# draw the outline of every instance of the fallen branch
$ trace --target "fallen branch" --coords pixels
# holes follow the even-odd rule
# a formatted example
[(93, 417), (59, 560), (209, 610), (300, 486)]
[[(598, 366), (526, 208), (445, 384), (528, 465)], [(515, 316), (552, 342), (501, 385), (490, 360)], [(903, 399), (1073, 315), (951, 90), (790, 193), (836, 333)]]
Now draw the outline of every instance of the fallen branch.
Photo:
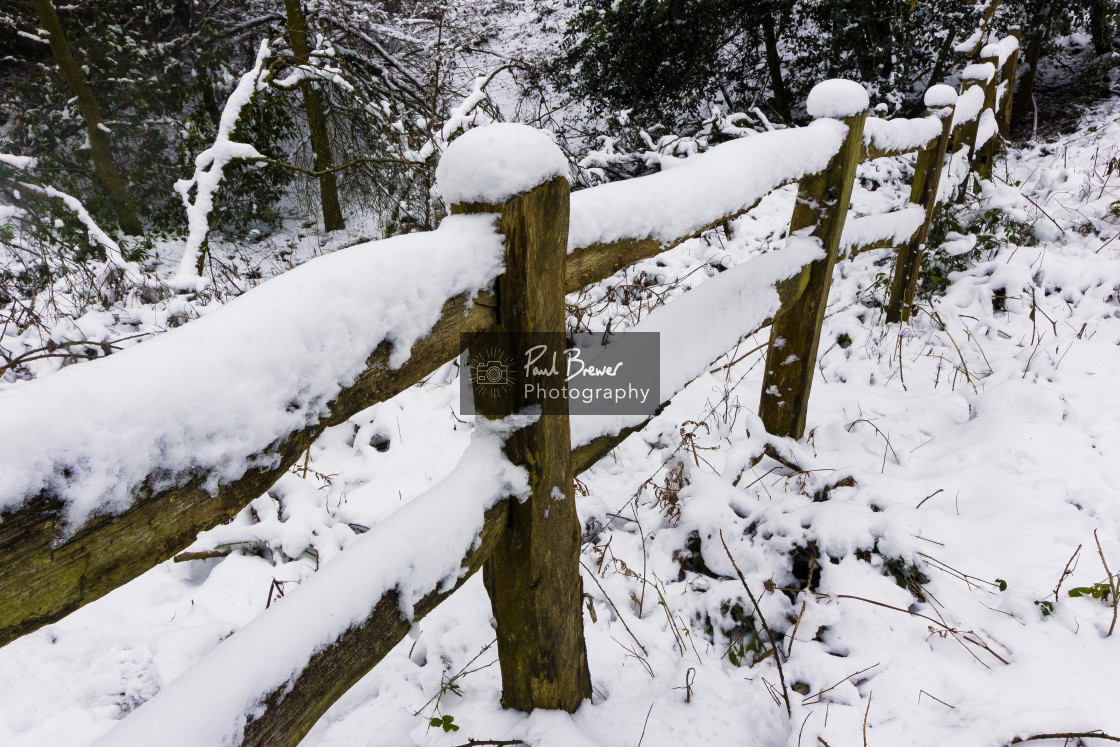
[(1120, 737), (1113, 736), (1099, 731), (1091, 732), (1067, 732), (1038, 734), (1023, 738), (1016, 737), (1011, 740), (1010, 744), (1016, 744), (1029, 741), (1082, 739), (1090, 738), (1116, 742), (1120, 742)]

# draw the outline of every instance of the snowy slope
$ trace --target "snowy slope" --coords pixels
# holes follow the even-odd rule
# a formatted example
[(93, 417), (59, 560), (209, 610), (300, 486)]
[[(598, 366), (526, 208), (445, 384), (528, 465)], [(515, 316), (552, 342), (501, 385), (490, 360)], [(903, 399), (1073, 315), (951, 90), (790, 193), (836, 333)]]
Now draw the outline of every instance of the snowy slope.
[[(1114, 574), (1120, 567), (1120, 403), (1114, 378), (1120, 365), (1120, 225), (1105, 165), (1120, 154), (1120, 103), (1102, 105), (1061, 141), (1011, 153), (975, 212), (995, 207), (1033, 227), (1035, 246), (1019, 226), (976, 229), (993, 240), (953, 237), (949, 250), (972, 249), (967, 268), (905, 328), (884, 324), (881, 311), (891, 254), (879, 249), (840, 263), (833, 286), (806, 445), (778, 444), (801, 473), (767, 459), (749, 466), (764, 444), (755, 418), (762, 350), (693, 383), (656, 422), (582, 477), (587, 640), (596, 698), (575, 714), (502, 712), (488, 605), (480, 581), (472, 580), (331, 710), (304, 742), (313, 745), (459, 745), (475, 739), (520, 739), (532, 745), (854, 745), (997, 746), (1035, 733), (1101, 730), (1120, 735), (1114, 679), (1120, 655), (1109, 604), (1067, 592), (1106, 579), (1093, 531)], [(302, 581), (364, 531), (450, 472), (469, 441), (471, 425), (459, 416), (454, 368), (448, 366), (417, 387), (327, 432), (302, 465), (230, 524), (206, 533), (192, 549), (250, 549), (218, 559), (165, 564), (79, 612), (0, 650), (0, 745), (88, 744), (271, 604), (284, 604), (273, 589)], [(615, 286), (647, 276), (693, 285), (768, 248), (787, 223), (793, 195), (786, 188), (736, 223), (731, 238), (715, 233), (641, 264)], [(773, 655), (753, 663), (770, 646), (722, 543), (720, 531), (788, 659), (782, 661), (791, 719)], [(854, 204), (861, 215), (899, 207), (901, 189), (858, 190)], [(903, 173), (898, 161), (862, 167), (865, 185)], [(621, 309), (605, 286), (588, 295), (610, 313)], [(458, 733), (427, 726), (436, 713), (453, 716)], [(727, 360), (765, 342), (764, 331)]]

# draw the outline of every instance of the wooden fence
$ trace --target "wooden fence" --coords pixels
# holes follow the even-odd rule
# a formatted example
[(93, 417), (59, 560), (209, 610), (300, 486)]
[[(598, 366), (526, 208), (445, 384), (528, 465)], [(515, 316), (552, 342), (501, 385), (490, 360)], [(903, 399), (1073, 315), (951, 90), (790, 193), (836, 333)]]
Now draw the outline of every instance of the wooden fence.
[[(550, 178), (500, 204), (454, 204), (452, 214), (495, 213), (506, 242), (506, 269), (494, 292), (447, 299), (442, 316), (399, 368), (388, 365), (393, 346), (386, 340), (370, 352), (365, 371), (336, 397), (318, 423), (258, 446), (270, 459), (210, 492), (206, 475), (195, 473), (173, 481), (155, 473), (133, 491), (127, 511), (91, 518), (81, 529), (61, 542), (64, 505), (46, 492), (29, 496), (0, 517), (0, 645), (61, 618), (179, 552), (201, 532), (232, 517), (289, 469), (323, 430), (405, 390), (460, 353), (461, 334), (495, 329), (512, 338), (535, 332), (564, 332), (564, 295), (599, 282), (642, 259), (652, 257), (752, 209), (768, 192), (795, 181), (799, 185), (789, 235), (813, 244), (812, 261), (791, 272), (774, 271), (773, 303), (756, 318), (737, 320), (740, 338), (772, 324), (758, 412), (770, 435), (802, 437), (833, 266), (847, 254), (883, 247), (897, 248), (886, 316), (890, 322), (905, 322), (911, 314), (925, 242), (936, 206), (955, 192), (971, 165), (982, 176), (989, 175), (999, 136), (1008, 130), (1019, 43), (1014, 36), (984, 47), (979, 62), (964, 69), (961, 95), (943, 85), (928, 90), (924, 118), (884, 121), (859, 110), (842, 112), (837, 122), (756, 135), (714, 148), (718, 153), (750, 152), (786, 147), (806, 131), (833, 133), (828, 152), (816, 167), (778, 174), (668, 236), (649, 229), (621, 229), (609, 240), (574, 235), (579, 220), (614, 184), (570, 195), (566, 179)], [(526, 710), (540, 707), (573, 710), (592, 692), (582, 634), (579, 534), (572, 481), (645, 423), (632, 423), (617, 433), (573, 444), (567, 415), (544, 417), (508, 437), (504, 453), (528, 471), (531, 496), (523, 501), (505, 499), (479, 512), (481, 531), (464, 549), (458, 573), (409, 600), (398, 587), (381, 595), (356, 622), (327, 641), (311, 642), (297, 669), (245, 684), (223, 733), (245, 745), (297, 744), (325, 711), (394, 647), (415, 624), (481, 568), (492, 601), (506, 706)], [(160, 744), (195, 743), (190, 721), (176, 725), (177, 711), (190, 711), (199, 722), (223, 717), (183, 707), (209, 689), (228, 693), (238, 673), (221, 667), (220, 652), (267, 650), (284, 617), (301, 612), (302, 587), (226, 641), (189, 672), (121, 722), (106, 738), (106, 744), (142, 743), (160, 733)], [(860, 161), (918, 153), (909, 207), (881, 216), (849, 217), (848, 204)], [(630, 200), (664, 199), (671, 207), (677, 170), (625, 182)], [(528, 403), (514, 400), (484, 412), (496, 419)], [(377, 543), (377, 527), (355, 542)], [(337, 560), (315, 574), (328, 578)]]

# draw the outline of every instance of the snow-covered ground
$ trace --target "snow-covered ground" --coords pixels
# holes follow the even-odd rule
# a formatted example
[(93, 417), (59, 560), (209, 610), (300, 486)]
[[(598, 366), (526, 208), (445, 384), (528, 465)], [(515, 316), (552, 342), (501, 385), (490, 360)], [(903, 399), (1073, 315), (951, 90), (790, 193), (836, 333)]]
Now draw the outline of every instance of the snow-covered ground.
[[(781, 444), (800, 471), (767, 459), (750, 466), (764, 442), (755, 417), (764, 348), (697, 380), (650, 426), (581, 478), (579, 508), (584, 528), (585, 625), (595, 697), (575, 714), (503, 712), (488, 601), (479, 579), (470, 581), (339, 702), (304, 740), (309, 745), (461, 745), (469, 740), (520, 740), (532, 745), (1000, 745), (1041, 732), (1120, 731), (1113, 672), (1120, 668), (1120, 631), (1109, 638), (1114, 602), (1067, 592), (1107, 580), (1102, 555), (1115, 577), (1120, 561), (1120, 401), (1113, 379), (1120, 354), (1120, 191), (1118, 101), (1092, 110), (1071, 136), (1010, 153), (980, 203), (969, 199), (973, 230), (950, 236), (939, 257), (968, 253), (944, 294), (922, 304), (910, 326), (886, 325), (880, 308), (889, 282), (891, 252), (878, 249), (841, 262), (835, 275), (805, 443)], [(449, 365), (418, 386), (328, 431), (300, 465), (232, 522), (202, 535), (192, 550), (236, 550), (224, 558), (164, 564), (67, 618), (0, 649), (0, 745), (88, 744), (214, 648), (385, 516), (450, 473), (471, 438), (470, 418), (460, 418), (455, 370)], [(716, 232), (635, 267), (615, 287), (647, 277), (693, 285), (772, 246), (787, 225), (793, 192), (787, 187), (735, 223), (730, 237)], [(856, 211), (877, 213), (901, 204), (900, 161), (864, 165)], [(766, 342), (765, 331), (727, 356), (728, 363)], [(589, 296), (620, 316), (619, 294)], [(783, 650), (779, 672), (762, 619)], [(428, 725), (437, 716), (451, 716), (456, 732)], [(758, 616), (731, 558), (762, 608)]]

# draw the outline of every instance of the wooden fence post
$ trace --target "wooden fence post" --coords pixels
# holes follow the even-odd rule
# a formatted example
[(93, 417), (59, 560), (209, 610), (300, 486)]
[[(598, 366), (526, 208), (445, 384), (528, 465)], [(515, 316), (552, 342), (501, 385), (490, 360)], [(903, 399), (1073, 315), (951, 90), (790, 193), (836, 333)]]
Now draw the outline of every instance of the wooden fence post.
[[(504, 536), (484, 566), (484, 582), (492, 603), (503, 684), (503, 706), (525, 711), (541, 708), (573, 711), (592, 694), (583, 632), (582, 591), (579, 567), (581, 533), (575, 506), (567, 398), (561, 411), (548, 409), (536, 422), (512, 434), (505, 444), (508, 457), (528, 469), (531, 495), (525, 502), (509, 501), (509, 520)], [(497, 213), (506, 243), (506, 269), (498, 284), (498, 325), (495, 330), (505, 349), (518, 357), (544, 334), (564, 339), (565, 323), (564, 283), (569, 219), (569, 183), (556, 173), (561, 167), (566, 174), (568, 164), (558, 147), (543, 133), (519, 124), (489, 126), (463, 136), (460, 148), (476, 132), (494, 131), (473, 138), (474, 164), (510, 163), (509, 153), (522, 149), (545, 154), (545, 162), (560, 166), (544, 174), (526, 190), (499, 204), (475, 202), (452, 204), (451, 213)], [(515, 385), (498, 397), (475, 380), (475, 406), (480, 416), (497, 419), (543, 403)], [(557, 391), (566, 388), (566, 365), (557, 372), (533, 380)]]
[[(800, 182), (789, 231), (789, 237), (804, 235), (804, 229), (811, 229), (809, 236), (820, 240), (825, 257), (808, 265), (799, 276), (778, 285), (782, 305), (775, 317), (768, 346), (759, 413), (768, 434), (799, 439), (804, 433), (809, 398), (832, 274), (848, 209), (856, 171), (863, 148), (863, 131), (868, 101), (867, 94), (858, 83), (847, 81), (827, 81), (815, 87), (808, 97), (809, 113), (815, 117), (836, 114), (849, 129), (840, 149), (823, 172), (803, 178)], [(814, 108), (814, 93), (835, 92), (838, 84), (851, 88), (850, 105), (842, 112)]]
[[(1014, 97), (1018, 74), (1018, 65), (1021, 47), (1017, 47), (1011, 54), (1004, 66), (1002, 73), (1002, 80), (1007, 82), (1007, 87), (997, 116), (1000, 134), (1005, 139), (1009, 137)], [(1021, 43), (1022, 32), (1020, 27), (1016, 26), (1009, 30), (1009, 34)]]
[[(970, 163), (975, 157), (974, 148), (979, 121), (979, 114), (971, 121), (963, 123), (955, 129), (951, 141), (950, 152), (956, 153), (962, 146), (967, 146), (970, 150), (969, 157)], [(966, 78), (961, 81), (961, 96), (974, 86), (981, 85), (981, 80)]]
[(942, 122), (942, 133), (934, 144), (918, 152), (910, 201), (925, 208), (925, 219), (915, 235), (906, 245), (898, 248), (887, 311), (887, 321), (893, 323), (909, 321), (923, 253), (933, 215), (937, 206), (937, 197), (947, 149), (952, 131), (953, 116), (957, 94), (950, 86), (940, 84), (928, 88), (924, 98), (928, 116), (938, 116)]
[(993, 56), (981, 57), (981, 64), (990, 64), (993, 72), (990, 78), (983, 84), (985, 96), (983, 107), (977, 121), (977, 129), (985, 111), (991, 110), (997, 129), (981, 147), (977, 148), (973, 156), (976, 167), (976, 171), (980, 178), (990, 180), (992, 172), (993, 164), (999, 141), (998, 132), (998, 123), (999, 119), (997, 105), (998, 87), (1001, 79), (1002, 69), (999, 64), (998, 50)]

